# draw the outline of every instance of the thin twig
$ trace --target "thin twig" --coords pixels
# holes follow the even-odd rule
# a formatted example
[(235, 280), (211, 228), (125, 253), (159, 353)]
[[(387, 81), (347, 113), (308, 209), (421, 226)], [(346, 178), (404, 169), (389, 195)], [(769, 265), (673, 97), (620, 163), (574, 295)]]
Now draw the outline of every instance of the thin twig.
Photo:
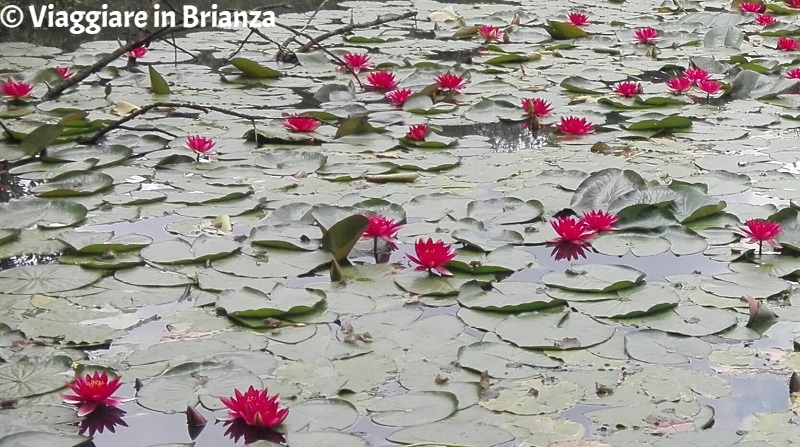
[[(398, 21), (417, 16), (418, 12), (414, 11), (395, 16), (387, 17), (383, 18), (379, 17), (375, 20), (369, 22), (350, 24), (337, 29), (322, 34), (299, 48), (296, 52), (303, 53), (307, 52), (322, 41), (335, 36), (345, 34), (357, 29), (364, 29), (391, 22)], [(285, 27), (277, 23), (275, 24), (282, 27)]]
[(2, 129), (8, 136), (10, 140), (15, 141), (16, 139), (11, 132), (5, 125), (1, 120), (0, 122), (0, 126)]
[(276, 23), (275, 25), (282, 28), (286, 29), (298, 36), (304, 37), (313, 43), (321, 50), (333, 58), (353, 76), (362, 90), (364, 87), (357, 74), (353, 69), (338, 56), (333, 53), (326, 48), (321, 45), (315, 38), (304, 32), (295, 30), (288, 26), (280, 23)]
[(156, 31), (145, 37), (128, 43), (124, 45), (99, 60), (90, 66), (78, 72), (68, 79), (60, 83), (54, 87), (43, 96), (42, 100), (45, 101), (53, 100), (59, 96), (67, 89), (78, 84), (91, 75), (101, 70), (122, 55), (138, 47), (149, 43), (153, 40), (168, 33), (183, 30), (182, 26), (176, 27), (166, 28)]
[(168, 131), (154, 127), (133, 127), (121, 125), (116, 127), (119, 129), (132, 131), (141, 132), (157, 132), (165, 134), (170, 136), (174, 138), (178, 138), (178, 135)]
[[(327, 2), (329, 0), (323, 0), (319, 5), (313, 12), (305, 24), (300, 30), (302, 32), (306, 31), (306, 30), (315, 17), (322, 8)], [(289, 45), (292, 41), (296, 41), (295, 39), (295, 35), (294, 35), (284, 41), (283, 46), (285, 47)]]
[(142, 115), (154, 109), (161, 108), (185, 108), (202, 111), (206, 113), (213, 111), (228, 115), (253, 121), (256, 120), (265, 120), (274, 119), (272, 117), (246, 114), (225, 109), (217, 106), (176, 102), (160, 102), (145, 106), (100, 129), (97, 133), (90, 137), (77, 140), (78, 144), (94, 144), (103, 136), (109, 132)]
[(242, 41), (237, 49), (225, 59), (228, 61), (234, 57), (234, 56), (240, 52), (249, 39), (254, 33), (254, 30), (251, 28), (249, 33)]

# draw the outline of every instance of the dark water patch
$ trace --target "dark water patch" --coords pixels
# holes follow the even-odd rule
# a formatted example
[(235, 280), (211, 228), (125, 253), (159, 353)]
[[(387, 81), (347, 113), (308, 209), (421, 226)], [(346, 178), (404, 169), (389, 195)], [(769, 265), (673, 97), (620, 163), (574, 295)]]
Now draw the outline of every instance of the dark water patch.
[(38, 183), (30, 180), (25, 180), (11, 174), (6, 170), (0, 168), (0, 203), (6, 203), (13, 199), (17, 199), (30, 194), (30, 190), (34, 187), (38, 185)]
[(497, 123), (477, 124), (465, 126), (442, 126), (442, 135), (453, 138), (462, 138), (475, 135), (486, 137), (493, 149), (497, 152), (514, 152), (526, 149), (538, 149), (547, 146), (554, 146), (552, 129), (542, 128), (537, 132), (531, 130), (525, 123), (513, 122), (495, 122)]
[(47, 254), (26, 254), (21, 254), (4, 258), (0, 258), (0, 271), (2, 271), (18, 267), (35, 265), (50, 264), (56, 263), (58, 259), (59, 253)]

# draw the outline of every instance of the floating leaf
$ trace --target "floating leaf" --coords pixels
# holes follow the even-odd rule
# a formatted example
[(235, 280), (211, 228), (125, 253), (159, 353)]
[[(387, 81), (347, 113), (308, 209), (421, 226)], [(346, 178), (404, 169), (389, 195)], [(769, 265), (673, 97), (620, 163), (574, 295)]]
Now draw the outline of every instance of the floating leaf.
[(587, 37), (588, 33), (580, 27), (567, 23), (558, 21), (548, 20), (545, 29), (553, 39), (559, 40), (564, 39), (570, 39)]
[(245, 78), (259, 79), (278, 78), (282, 76), (281, 72), (268, 67), (265, 67), (250, 59), (239, 57), (235, 57), (230, 60), (231, 64), (242, 72)]
[(179, 238), (160, 242), (150, 245), (141, 251), (141, 256), (151, 262), (166, 264), (177, 264), (196, 263), (225, 257), (239, 250), (241, 245), (230, 239), (211, 237), (202, 234), (191, 243)]
[(323, 248), (331, 253), (337, 262), (346, 259), (352, 249), (361, 237), (368, 224), (369, 219), (363, 215), (358, 214), (346, 218), (336, 223), (324, 232), (321, 243)]
[(161, 74), (157, 71), (153, 65), (149, 65), (149, 69), (150, 83), (151, 87), (151, 91), (156, 94), (170, 94), (171, 92), (170, 88), (168, 84)]
[(373, 422), (379, 425), (395, 427), (407, 427), (440, 421), (454, 414), (458, 407), (458, 400), (453, 393), (439, 391), (423, 391), (386, 397), (376, 401), (366, 408)]
[(224, 290), (219, 294), (216, 304), (217, 308), (224, 310), (228, 315), (236, 317), (259, 318), (301, 314), (309, 312), (318, 304), (325, 300), (325, 294), (320, 291), (289, 288), (279, 284), (268, 293), (249, 287), (244, 287), (239, 290)]
[[(550, 313), (531, 312), (508, 316), (496, 326), (495, 332), (503, 339), (523, 348), (567, 350), (572, 349), (585, 348), (599, 344), (611, 338), (614, 333), (614, 327), (600, 323), (588, 316), (575, 312)], [(531, 331), (532, 327), (538, 329)]]
[(542, 278), (542, 282), (546, 285), (579, 292), (586, 292), (601, 293), (627, 289), (643, 282), (645, 274), (639, 270), (623, 265), (575, 265), (563, 273), (550, 272)]

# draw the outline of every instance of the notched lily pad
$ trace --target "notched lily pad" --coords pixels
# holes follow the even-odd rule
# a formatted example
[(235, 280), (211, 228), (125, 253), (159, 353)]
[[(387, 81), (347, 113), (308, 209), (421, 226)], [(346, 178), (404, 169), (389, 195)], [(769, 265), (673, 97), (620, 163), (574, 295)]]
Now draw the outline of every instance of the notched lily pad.
[(183, 264), (203, 262), (228, 256), (240, 250), (240, 245), (231, 239), (211, 237), (202, 234), (191, 243), (179, 238), (156, 243), (148, 246), (141, 251), (141, 256), (148, 261), (163, 264)]
[(574, 265), (563, 273), (552, 272), (547, 274), (542, 278), (542, 282), (546, 285), (572, 291), (583, 292), (602, 293), (626, 289), (642, 283), (646, 275), (640, 271), (624, 265)]
[(72, 249), (80, 253), (91, 254), (100, 254), (108, 251), (121, 252), (135, 250), (145, 247), (154, 241), (148, 236), (137, 234), (125, 234), (117, 236), (114, 232), (82, 232), (74, 231), (61, 234), (56, 238)]
[(239, 290), (225, 290), (220, 292), (215, 307), (224, 311), (229, 315), (235, 317), (260, 318), (274, 317), (303, 314), (311, 311), (326, 299), (325, 293), (318, 290), (289, 288), (281, 284), (278, 284), (268, 293), (249, 287), (244, 287)]

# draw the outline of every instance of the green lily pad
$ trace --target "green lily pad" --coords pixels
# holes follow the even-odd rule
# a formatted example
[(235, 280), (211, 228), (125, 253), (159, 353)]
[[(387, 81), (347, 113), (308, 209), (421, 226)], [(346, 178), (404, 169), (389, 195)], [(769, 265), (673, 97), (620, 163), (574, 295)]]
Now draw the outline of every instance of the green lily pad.
[(166, 264), (178, 264), (197, 263), (229, 256), (240, 249), (240, 245), (231, 239), (219, 238), (201, 235), (191, 243), (178, 238), (152, 244), (142, 249), (141, 256), (151, 262)]
[(512, 197), (503, 197), (505, 198), (483, 200), (470, 202), (467, 206), (467, 216), (485, 223), (498, 225), (530, 222), (539, 218), (542, 214), (544, 209), (542, 203), (537, 200), (524, 201), (520, 199)]
[(588, 33), (580, 27), (568, 23), (552, 20), (548, 20), (545, 29), (552, 38), (557, 40), (587, 37)]
[(71, 226), (83, 220), (88, 212), (86, 207), (78, 203), (69, 200), (59, 199), (50, 200), (33, 198), (26, 198), (0, 205), (0, 228), (7, 229), (22, 229), (37, 225), (43, 228), (59, 228)]
[(462, 367), (478, 372), (487, 371), (490, 377), (501, 379), (520, 379), (539, 376), (541, 372), (540, 368), (556, 368), (561, 366), (561, 362), (550, 357), (541, 352), (524, 349), (504, 343), (490, 342), (479, 342), (459, 348), (458, 359)]
[(600, 210), (607, 210), (615, 200), (632, 191), (645, 188), (646, 184), (643, 178), (634, 171), (610, 168), (593, 173), (578, 186), (571, 200), (570, 207), (577, 211)]
[(74, 231), (61, 234), (56, 238), (75, 251), (88, 254), (101, 254), (108, 251), (121, 252), (140, 249), (152, 243), (153, 239), (148, 236), (137, 234), (126, 234), (117, 236), (114, 232), (80, 232)]
[(690, 358), (699, 359), (706, 359), (713, 350), (711, 344), (700, 339), (673, 335), (665, 332), (652, 330), (640, 330), (625, 334), (625, 349), (628, 355), (637, 360), (649, 363), (664, 364), (682, 364), (689, 363)]
[(229, 315), (235, 317), (262, 318), (301, 314), (309, 312), (325, 300), (326, 296), (324, 292), (315, 290), (289, 288), (278, 283), (269, 293), (248, 287), (244, 287), (239, 290), (224, 290), (218, 296), (216, 307), (224, 311)]
[(476, 281), (471, 281), (464, 284), (460, 289), (457, 299), (462, 306), (472, 309), (496, 312), (520, 312), (531, 311), (564, 304), (564, 301), (552, 298), (545, 293), (544, 289), (538, 289), (532, 288), (530, 283), (505, 281), (493, 284), (492, 290), (484, 290)]
[[(510, 315), (497, 325), (495, 332), (503, 339), (523, 348), (564, 350), (585, 348), (599, 344), (611, 338), (615, 330), (613, 326), (603, 324), (588, 316), (575, 312), (548, 313), (530, 312), (517, 315)], [(531, 331), (532, 326), (538, 330)]]
[(66, 376), (61, 375), (71, 370), (72, 359), (65, 356), (57, 356), (42, 362), (37, 362), (33, 360), (22, 360), (0, 367), (0, 393), (8, 398), (21, 398), (46, 394), (64, 388)]
[(494, 280), (494, 275), (489, 274), (479, 275), (468, 275), (455, 271), (453, 276), (446, 277), (432, 275), (425, 272), (409, 272), (397, 275), (394, 279), (395, 284), (405, 290), (412, 293), (425, 296), (450, 296), (458, 294), (461, 286), (465, 283), (473, 280), (479, 283), (487, 283)]
[(527, 251), (510, 245), (506, 245), (487, 253), (481, 251), (465, 250), (458, 250), (456, 258), (449, 262), (446, 266), (450, 269), (454, 269), (469, 273), (477, 274), (494, 273), (510, 273), (525, 268), (531, 268), (536, 265), (536, 259), (534, 255)]
[(286, 176), (295, 174), (300, 172), (313, 173), (326, 164), (327, 157), (318, 153), (282, 150), (280, 151), (272, 151), (255, 159), (254, 163), (258, 166), (264, 168), (266, 174)]
[(61, 197), (90, 195), (109, 188), (114, 182), (112, 177), (103, 173), (91, 171), (74, 171), (61, 174), (49, 179), (47, 183), (32, 188), (31, 192), (40, 197)]
[(73, 266), (53, 264), (43, 264), (39, 265), (22, 266), (6, 270), (0, 272), (0, 294), (44, 294), (74, 290), (96, 282), (102, 277), (102, 273)]
[(241, 57), (235, 57), (230, 60), (231, 64), (242, 72), (245, 78), (260, 79), (278, 78), (282, 76), (281, 72), (262, 65), (250, 59)]
[(542, 282), (546, 285), (579, 292), (586, 292), (601, 293), (621, 290), (633, 287), (643, 282), (645, 276), (643, 272), (627, 266), (619, 265), (576, 265), (562, 273), (551, 272), (542, 277)]
[(25, 431), (8, 435), (0, 438), (0, 447), (81, 447), (91, 442), (91, 438), (77, 435), (36, 431)]
[(468, 445), (476, 447), (493, 447), (514, 440), (514, 435), (501, 428), (482, 423), (456, 422), (444, 421), (404, 428), (391, 434), (386, 438), (391, 442), (404, 444), (421, 443), (433, 443), (449, 445), (453, 444)]
[(443, 420), (455, 413), (458, 407), (458, 400), (453, 393), (439, 391), (422, 391), (387, 397), (378, 400), (366, 408), (373, 422), (379, 425), (395, 427), (411, 427)]

